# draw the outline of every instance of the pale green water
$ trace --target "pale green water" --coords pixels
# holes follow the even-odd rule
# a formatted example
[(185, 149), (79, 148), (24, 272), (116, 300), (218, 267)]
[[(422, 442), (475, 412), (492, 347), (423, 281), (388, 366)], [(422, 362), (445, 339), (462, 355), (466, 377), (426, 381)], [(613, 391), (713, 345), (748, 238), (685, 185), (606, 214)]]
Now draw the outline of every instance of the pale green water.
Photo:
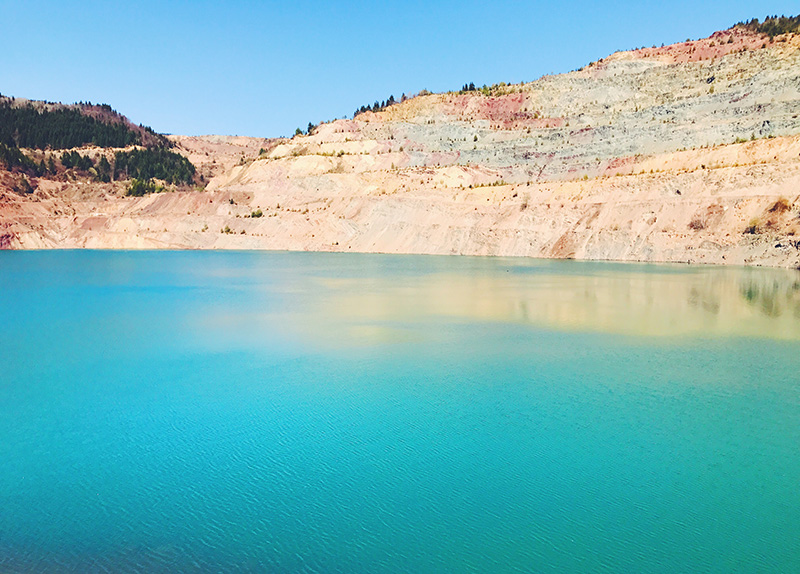
[(0, 262), (0, 572), (798, 572), (800, 564), (800, 274), (783, 271), (410, 256), (170, 252), (4, 252)]

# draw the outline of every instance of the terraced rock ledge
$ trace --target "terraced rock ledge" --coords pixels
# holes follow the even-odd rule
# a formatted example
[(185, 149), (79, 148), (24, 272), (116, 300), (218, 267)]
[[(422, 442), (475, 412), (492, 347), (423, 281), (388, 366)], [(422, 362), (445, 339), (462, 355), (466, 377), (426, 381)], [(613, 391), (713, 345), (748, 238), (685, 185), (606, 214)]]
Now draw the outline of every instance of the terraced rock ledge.
[(456, 93), (420, 95), (378, 111), (319, 125), (308, 135), (272, 140), (217, 137), (173, 137), (175, 149), (190, 158), (209, 181), (205, 189), (125, 197), (123, 184), (38, 179), (34, 193), (24, 195), (0, 188), (0, 248), (168, 248), (300, 250), (489, 255), (797, 267), (800, 257), (800, 36), (791, 33), (771, 38), (740, 26), (701, 40), (614, 54), (577, 71), (520, 84)]

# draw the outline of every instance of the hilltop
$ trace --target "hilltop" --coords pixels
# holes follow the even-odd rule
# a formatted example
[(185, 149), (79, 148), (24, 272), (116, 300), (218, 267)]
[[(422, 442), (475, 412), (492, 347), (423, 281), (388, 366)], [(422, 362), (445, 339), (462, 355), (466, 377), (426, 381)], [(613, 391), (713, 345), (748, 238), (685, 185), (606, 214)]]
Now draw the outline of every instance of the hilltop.
[(142, 247), (278, 249), (493, 255), (796, 266), (800, 263), (800, 42), (794, 18), (744, 23), (698, 40), (615, 53), (575, 71), (517, 85), (469, 86), (457, 92), (419, 95), (358, 110), (356, 117), (322, 124), (290, 139), (171, 138), (173, 149), (204, 169), (206, 189), (126, 198), (110, 190), (82, 189), (78, 203), (74, 186), (52, 188), (45, 184), (33, 194), (6, 193), (0, 208), (0, 233), (8, 247)]
[(24, 196), (30, 195), (40, 187), (55, 182), (72, 182), (98, 184), (118, 183), (115, 187), (128, 195), (141, 195), (147, 191), (166, 190), (166, 185), (185, 187), (203, 181), (202, 176), (196, 178), (196, 168), (186, 157), (170, 150), (173, 144), (168, 138), (143, 125), (136, 125), (106, 104), (81, 103), (69, 105), (0, 96), (0, 167), (0, 187)]
[(148, 127), (135, 124), (107, 104), (78, 103), (69, 105), (58, 103), (23, 99), (0, 95), (0, 141), (9, 146), (44, 149), (44, 148), (65, 149), (91, 144), (102, 147), (125, 147), (131, 145), (139, 145), (147, 147), (156, 147), (168, 145), (166, 138)]

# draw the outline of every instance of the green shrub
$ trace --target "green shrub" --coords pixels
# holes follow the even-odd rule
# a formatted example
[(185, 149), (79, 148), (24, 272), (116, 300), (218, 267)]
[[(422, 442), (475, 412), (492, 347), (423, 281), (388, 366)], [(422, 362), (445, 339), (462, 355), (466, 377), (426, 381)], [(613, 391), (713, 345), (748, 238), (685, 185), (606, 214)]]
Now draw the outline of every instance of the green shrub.
[(159, 193), (165, 191), (164, 187), (155, 183), (150, 180), (144, 180), (133, 178), (129, 184), (126, 191), (127, 196), (141, 197), (147, 194), (154, 193)]
[(752, 218), (749, 224), (746, 228), (744, 232), (746, 234), (752, 234), (754, 235), (760, 233), (760, 229), (761, 223), (758, 218)]
[(769, 211), (773, 213), (783, 213), (790, 210), (791, 207), (788, 200), (785, 198), (781, 197), (770, 207)]
[(689, 228), (693, 230), (697, 231), (705, 229), (706, 225), (704, 221), (698, 217), (694, 217), (689, 224)]
[(33, 193), (34, 189), (27, 177), (25, 175), (21, 175), (19, 179), (14, 186), (14, 190), (19, 193), (27, 195)]

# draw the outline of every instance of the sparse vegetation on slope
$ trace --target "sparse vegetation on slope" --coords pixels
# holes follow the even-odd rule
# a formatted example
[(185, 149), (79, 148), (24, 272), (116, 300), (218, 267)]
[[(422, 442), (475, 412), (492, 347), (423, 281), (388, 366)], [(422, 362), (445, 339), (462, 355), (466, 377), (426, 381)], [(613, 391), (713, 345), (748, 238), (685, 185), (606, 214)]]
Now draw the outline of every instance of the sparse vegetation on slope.
[[(104, 156), (94, 159), (75, 150), (63, 152), (60, 156), (48, 154), (38, 162), (14, 146), (10, 146), (0, 143), (0, 166), (8, 171), (37, 177), (50, 176), (62, 178), (69, 172), (74, 176), (87, 177), (94, 181), (109, 182), (113, 179), (119, 180), (136, 179), (144, 181), (158, 179), (171, 184), (183, 184), (188, 185), (194, 183), (195, 167), (187, 158), (169, 150), (148, 148), (117, 152), (111, 162)], [(54, 159), (58, 159), (58, 165)]]

